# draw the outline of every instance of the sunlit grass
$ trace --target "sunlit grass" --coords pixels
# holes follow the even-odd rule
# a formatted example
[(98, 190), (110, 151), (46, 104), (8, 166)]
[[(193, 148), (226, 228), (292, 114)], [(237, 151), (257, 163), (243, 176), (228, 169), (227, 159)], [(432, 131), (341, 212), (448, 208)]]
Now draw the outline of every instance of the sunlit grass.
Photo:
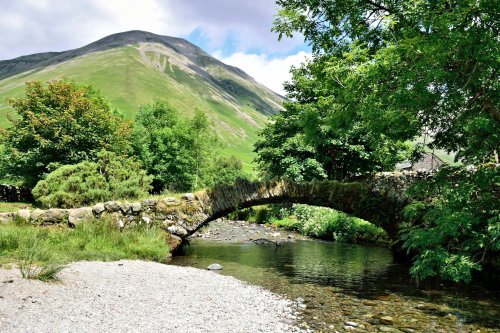
[(160, 262), (165, 260), (169, 254), (166, 239), (166, 233), (158, 227), (141, 226), (126, 228), (122, 231), (111, 220), (102, 218), (98, 220), (94, 219), (77, 225), (74, 229), (60, 225), (52, 227), (38, 227), (24, 223), (20, 220), (0, 225), (0, 265), (18, 265), (23, 275), (29, 278), (46, 279), (52, 279), (63, 265), (73, 261), (88, 260), (111, 261), (123, 259), (138, 259), (156, 261)]

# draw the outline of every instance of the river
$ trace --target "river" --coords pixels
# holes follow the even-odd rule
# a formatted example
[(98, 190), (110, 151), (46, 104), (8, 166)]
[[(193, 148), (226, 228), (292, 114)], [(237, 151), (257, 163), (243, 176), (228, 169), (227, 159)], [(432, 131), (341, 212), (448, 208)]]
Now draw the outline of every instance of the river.
[(306, 240), (284, 242), (279, 246), (270, 243), (258, 244), (251, 242), (221, 242), (195, 238), (182, 256), (174, 257), (172, 264), (204, 268), (213, 263), (220, 263), (224, 268), (219, 274), (230, 275), (254, 285), (258, 285), (289, 298), (303, 300), (305, 305), (298, 325), (320, 332), (460, 332), (500, 332), (499, 286), (479, 287), (454, 287), (439, 285), (418, 285), (408, 274), (408, 268), (394, 262), (391, 252), (388, 248)]

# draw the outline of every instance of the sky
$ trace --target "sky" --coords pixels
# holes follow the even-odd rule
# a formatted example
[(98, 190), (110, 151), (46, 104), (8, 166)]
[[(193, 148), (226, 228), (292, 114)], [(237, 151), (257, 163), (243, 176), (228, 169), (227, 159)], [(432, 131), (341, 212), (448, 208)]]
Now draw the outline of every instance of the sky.
[(299, 34), (290, 39), (277, 40), (277, 34), (270, 31), (278, 7), (272, 0), (83, 0), (0, 0), (0, 61), (34, 53), (53, 51), (62, 51), (80, 47), (111, 34), (131, 30), (143, 30), (158, 34), (185, 38), (224, 62), (242, 69), (257, 80), (278, 93), (284, 94), (282, 83), (290, 78), (289, 70), (292, 65), (297, 66), (310, 54), (310, 49)]

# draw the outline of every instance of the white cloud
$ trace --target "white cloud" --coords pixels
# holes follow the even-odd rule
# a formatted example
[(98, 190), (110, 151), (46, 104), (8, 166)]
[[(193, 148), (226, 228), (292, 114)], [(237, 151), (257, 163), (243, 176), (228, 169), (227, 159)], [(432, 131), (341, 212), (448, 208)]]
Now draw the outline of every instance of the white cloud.
[(258, 49), (267, 52), (287, 52), (303, 44), (302, 38), (288, 39), (278, 42), (276, 34), (270, 31), (276, 10), (276, 6), (273, 0), (254, 0), (250, 1), (216, 0), (92, 0), (0, 0), (0, 60), (38, 52), (59, 51), (79, 47), (111, 34), (129, 30), (143, 30), (158, 34), (180, 37), (186, 37), (196, 29), (200, 29), (207, 40), (210, 50), (223, 49), (229, 35), (232, 43), (231, 50), (242, 52), (252, 49)]
[(298, 66), (311, 56), (311, 54), (302, 51), (297, 54), (279, 58), (270, 58), (264, 54), (248, 54), (240, 52), (235, 53), (228, 57), (221, 57), (221, 52), (216, 52), (212, 55), (227, 64), (237, 67), (243, 70), (257, 81), (263, 84), (272, 90), (282, 95), (284, 95), (283, 83), (291, 79), (290, 70), (291, 66)]

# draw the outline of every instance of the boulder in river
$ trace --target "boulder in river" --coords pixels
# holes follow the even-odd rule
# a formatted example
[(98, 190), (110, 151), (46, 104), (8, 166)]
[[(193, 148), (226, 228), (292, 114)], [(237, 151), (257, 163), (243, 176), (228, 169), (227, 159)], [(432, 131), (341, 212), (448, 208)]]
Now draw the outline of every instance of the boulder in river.
[(219, 264), (215, 263), (210, 265), (206, 268), (209, 270), (222, 270), (223, 268), (223, 266)]

